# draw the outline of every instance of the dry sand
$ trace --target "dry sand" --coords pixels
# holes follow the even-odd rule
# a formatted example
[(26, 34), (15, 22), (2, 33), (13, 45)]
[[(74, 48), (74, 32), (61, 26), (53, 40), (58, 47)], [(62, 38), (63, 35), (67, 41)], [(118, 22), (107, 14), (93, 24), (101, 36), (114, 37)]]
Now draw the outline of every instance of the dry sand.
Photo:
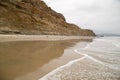
[(45, 40), (49, 41), (62, 40), (67, 40), (80, 39), (91, 39), (95, 37), (85, 36), (65, 36), (51, 35), (0, 35), (0, 42), (13, 41), (34, 41)]

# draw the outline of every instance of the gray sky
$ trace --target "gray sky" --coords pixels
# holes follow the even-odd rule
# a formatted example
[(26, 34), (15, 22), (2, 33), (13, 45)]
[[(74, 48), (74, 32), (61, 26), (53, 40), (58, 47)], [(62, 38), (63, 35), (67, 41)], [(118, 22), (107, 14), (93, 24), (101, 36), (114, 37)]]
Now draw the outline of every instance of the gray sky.
[(56, 11), (63, 14), (65, 17), (67, 21), (67, 22), (74, 23), (82, 28), (85, 28), (94, 30), (94, 32), (99, 33), (104, 33), (119, 34), (120, 36), (120, 0), (44, 0), (48, 5), (49, 6)]

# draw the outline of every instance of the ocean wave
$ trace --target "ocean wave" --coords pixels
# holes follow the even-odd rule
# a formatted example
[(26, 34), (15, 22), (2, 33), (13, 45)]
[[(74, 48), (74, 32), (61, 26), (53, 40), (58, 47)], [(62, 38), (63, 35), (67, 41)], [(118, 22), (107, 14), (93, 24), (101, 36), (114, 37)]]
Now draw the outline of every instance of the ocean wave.
[(99, 39), (94, 39), (94, 41), (86, 46), (86, 47), (82, 49), (84, 50), (88, 50), (97, 52), (108, 53), (120, 53), (120, 44), (119, 39), (115, 40), (116, 39), (112, 40), (105, 39), (101, 39), (97, 38)]

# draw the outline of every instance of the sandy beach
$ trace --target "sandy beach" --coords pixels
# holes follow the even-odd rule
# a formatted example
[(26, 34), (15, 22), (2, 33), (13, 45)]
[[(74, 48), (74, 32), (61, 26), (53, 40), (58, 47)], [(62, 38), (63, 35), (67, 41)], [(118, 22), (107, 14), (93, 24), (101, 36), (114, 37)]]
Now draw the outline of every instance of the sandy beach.
[[(72, 39), (72, 37), (58, 36), (38, 36), (14, 35), (1, 35), (0, 38), (0, 80), (37, 80), (42, 77), (46, 74), (55, 69), (57, 69), (56, 68), (68, 63), (69, 61), (82, 57), (81, 55), (77, 54), (75, 54), (74, 49), (77, 48), (73, 46), (75, 45), (79, 42), (85, 42), (85, 44), (82, 44), (81, 47), (84, 47), (86, 44), (86, 42), (90, 42), (93, 40), (89, 39), (82, 40), (78, 39), (76, 40), (68, 40), (68, 38), (70, 39), (70, 38)], [(67, 40), (65, 40), (66, 38)]]
[(1, 35), (0, 38), (0, 80), (82, 80), (119, 80), (120, 78), (119, 73), (120, 75), (120, 55), (119, 57), (120, 51), (120, 38), (118, 37), (106, 37), (96, 38), (92, 39), (92, 37), (83, 37), (83, 38), (79, 36), (51, 36), (45, 35), (41, 36), (35, 35), (37, 36), (29, 35), (31, 36), (25, 35)]

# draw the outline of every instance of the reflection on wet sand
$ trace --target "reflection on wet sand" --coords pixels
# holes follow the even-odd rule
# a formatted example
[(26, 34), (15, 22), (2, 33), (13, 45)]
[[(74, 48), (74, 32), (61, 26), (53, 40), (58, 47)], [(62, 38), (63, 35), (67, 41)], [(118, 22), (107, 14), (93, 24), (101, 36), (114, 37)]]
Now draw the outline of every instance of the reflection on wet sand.
[[(75, 43), (79, 42), (81, 40), (68, 40), (66, 41), (30, 41), (12, 42), (1, 42), (0, 45), (0, 80), (36, 80), (46, 74), (53, 69), (66, 63), (67, 62), (71, 59), (73, 59), (77, 58), (77, 54), (75, 55), (70, 56), (70, 55), (66, 57), (67, 56), (63, 56), (64, 52), (64, 50), (75, 45)], [(61, 59), (69, 58), (68, 59), (68, 61), (67, 60), (65, 61), (63, 60), (63, 63), (59, 63), (61, 56), (65, 57)], [(88, 40), (86, 41), (90, 41), (92, 40)], [(60, 65), (57, 65), (58, 64)], [(29, 74), (30, 73), (32, 74)]]

